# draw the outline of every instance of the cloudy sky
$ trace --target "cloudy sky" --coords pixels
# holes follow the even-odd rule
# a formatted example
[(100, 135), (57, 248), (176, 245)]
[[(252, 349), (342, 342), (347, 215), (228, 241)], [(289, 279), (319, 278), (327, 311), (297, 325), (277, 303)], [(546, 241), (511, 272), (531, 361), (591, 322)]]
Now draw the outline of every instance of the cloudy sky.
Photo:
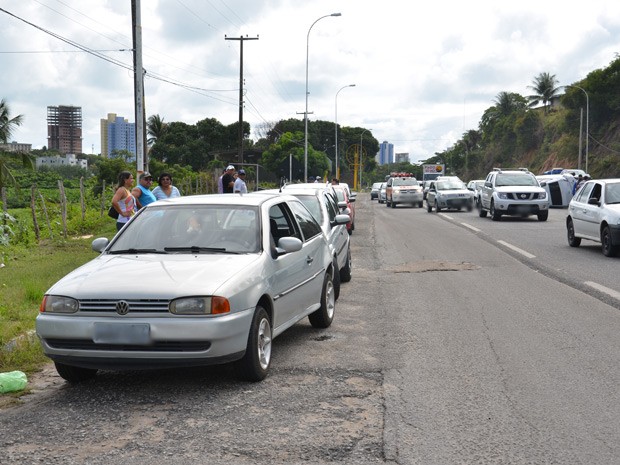
[[(502, 1), (468, 0), (439, 0), (411, 3), (400, 0), (141, 0), (141, 6), (146, 115), (159, 114), (166, 122), (181, 121), (191, 124), (205, 118), (215, 118), (226, 125), (238, 121), (240, 46), (239, 36), (259, 39), (244, 41), (245, 120), (251, 124), (253, 140), (259, 138), (260, 128), (282, 119), (302, 118), (305, 110), (306, 57), (308, 62), (310, 120), (338, 121), (338, 125), (368, 127), (376, 139), (393, 143), (396, 152), (409, 152), (411, 161), (423, 160), (455, 143), (466, 130), (476, 129), (481, 115), (500, 91), (529, 95), (533, 78), (541, 72), (553, 73), (562, 85), (582, 80), (590, 71), (605, 67), (620, 53), (620, 0), (593, 0), (581, 5), (535, 0)], [(100, 153), (100, 119), (113, 112), (134, 122), (131, 0), (0, 0), (0, 98), (7, 99), (13, 115), (24, 114), (24, 122), (11, 139), (40, 148), (47, 145), (46, 115), (48, 105), (81, 105), (83, 114), (83, 152)], [(63, 40), (94, 50), (106, 59), (81, 51)], [(316, 19), (338, 12), (340, 17)]]

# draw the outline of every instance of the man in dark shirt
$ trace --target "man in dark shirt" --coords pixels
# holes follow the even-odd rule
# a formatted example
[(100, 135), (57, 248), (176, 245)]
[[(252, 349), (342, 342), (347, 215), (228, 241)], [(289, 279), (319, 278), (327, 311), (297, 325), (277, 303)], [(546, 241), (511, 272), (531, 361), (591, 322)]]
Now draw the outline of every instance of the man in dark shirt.
[(234, 176), (235, 168), (233, 165), (228, 165), (224, 174), (222, 178), (223, 190), (224, 193), (233, 193), (234, 184), (235, 180)]

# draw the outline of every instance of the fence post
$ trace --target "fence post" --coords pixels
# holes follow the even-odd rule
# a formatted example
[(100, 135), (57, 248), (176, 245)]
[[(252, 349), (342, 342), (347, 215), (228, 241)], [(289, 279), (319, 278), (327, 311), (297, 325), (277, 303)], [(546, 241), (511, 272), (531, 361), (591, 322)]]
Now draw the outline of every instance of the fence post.
[(36, 184), (31, 185), (31, 209), (33, 221), (33, 225), (37, 244), (40, 240), (40, 231), (36, 215)]

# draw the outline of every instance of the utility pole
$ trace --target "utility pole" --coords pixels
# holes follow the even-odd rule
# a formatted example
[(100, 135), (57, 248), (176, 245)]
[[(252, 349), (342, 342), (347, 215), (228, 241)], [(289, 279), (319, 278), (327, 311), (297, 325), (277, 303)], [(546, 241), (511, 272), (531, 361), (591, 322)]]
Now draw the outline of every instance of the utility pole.
[(134, 73), (134, 104), (135, 108), (136, 140), (136, 168), (138, 173), (145, 171), (145, 142), (146, 138), (145, 127), (144, 88), (142, 56), (141, 14), (140, 0), (131, 0), (132, 13), (133, 33), (133, 51)]
[(225, 40), (238, 40), (240, 43), (240, 71), (239, 94), (239, 162), (243, 164), (243, 42), (246, 40), (258, 40), (258, 36), (250, 38), (246, 35), (245, 37), (241, 36), (238, 38), (228, 38), (225, 34)]

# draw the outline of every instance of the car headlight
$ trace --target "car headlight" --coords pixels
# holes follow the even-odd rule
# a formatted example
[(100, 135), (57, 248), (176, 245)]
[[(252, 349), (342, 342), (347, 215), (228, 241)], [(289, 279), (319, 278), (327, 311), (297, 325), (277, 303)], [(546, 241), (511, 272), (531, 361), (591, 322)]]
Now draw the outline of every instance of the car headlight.
[(40, 312), (51, 313), (76, 313), (79, 309), (79, 302), (75, 299), (69, 297), (52, 295), (45, 295), (42, 302), (40, 306)]
[(545, 200), (547, 196), (547, 195), (546, 191), (538, 194), (538, 199), (541, 200)]
[(507, 193), (498, 193), (498, 198), (504, 200), (508, 199), (508, 197)]
[(214, 296), (212, 297), (193, 297), (181, 298), (171, 301), (169, 308), (170, 312), (177, 315), (200, 315), (230, 313), (230, 305), (228, 299), (221, 297)]

